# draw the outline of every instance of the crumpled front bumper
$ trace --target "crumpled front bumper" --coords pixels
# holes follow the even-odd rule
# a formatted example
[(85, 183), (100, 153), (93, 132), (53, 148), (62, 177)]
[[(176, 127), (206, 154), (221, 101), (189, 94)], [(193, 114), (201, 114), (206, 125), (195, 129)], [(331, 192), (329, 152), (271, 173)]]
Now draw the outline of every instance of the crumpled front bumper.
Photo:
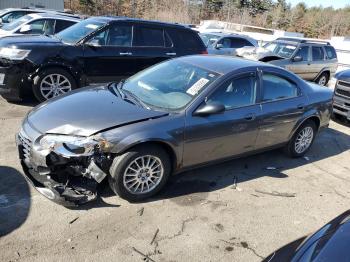
[[(97, 187), (107, 174), (102, 171), (93, 159), (88, 159), (89, 165), (85, 166), (76, 164), (77, 172), (74, 173), (74, 168), (69, 166), (70, 161), (77, 162), (81, 160), (81, 158), (72, 159), (57, 155), (53, 152), (45, 152), (36, 150), (33, 144), (32, 137), (25, 132), (31, 127), (24, 124), (27, 130), (22, 129), (16, 136), (16, 143), (18, 148), (19, 156), (25, 177), (37, 190), (40, 193), (49, 199), (59, 204), (66, 206), (77, 206), (97, 199)], [(80, 175), (78, 171), (84, 171)], [(59, 163), (56, 167), (54, 163)], [(64, 165), (67, 161), (67, 166)]]

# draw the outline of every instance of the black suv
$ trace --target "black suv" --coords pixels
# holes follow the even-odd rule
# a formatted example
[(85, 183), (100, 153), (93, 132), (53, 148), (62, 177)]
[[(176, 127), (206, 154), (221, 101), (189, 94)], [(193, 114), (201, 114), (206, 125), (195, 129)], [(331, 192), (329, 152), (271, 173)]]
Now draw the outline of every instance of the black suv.
[(196, 32), (189, 28), (181, 25), (160, 22), (118, 17), (91, 17), (51, 37), (45, 36), (25, 36), (7, 37), (0, 40), (0, 93), (6, 100), (20, 100), (25, 95), (25, 91), (31, 89), (38, 100), (43, 101), (91, 83), (101, 83), (120, 80), (163, 60), (178, 56), (207, 53), (206, 47)]

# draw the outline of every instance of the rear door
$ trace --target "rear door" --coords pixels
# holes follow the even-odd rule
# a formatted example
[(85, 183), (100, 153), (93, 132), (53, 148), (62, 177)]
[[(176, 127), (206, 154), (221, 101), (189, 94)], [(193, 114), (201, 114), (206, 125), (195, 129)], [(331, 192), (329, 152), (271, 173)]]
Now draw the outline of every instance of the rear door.
[(191, 113), (186, 116), (185, 141), (184, 148), (184, 165), (189, 166), (226, 158), (245, 153), (254, 149), (258, 131), (258, 123), (261, 112), (260, 105), (256, 103), (258, 84), (255, 72), (249, 72), (234, 77), (226, 81), (221, 85), (210, 95), (206, 99), (207, 103), (214, 102), (223, 104), (225, 107), (225, 113), (206, 116), (193, 116)]
[(140, 71), (148, 67), (165, 60), (176, 56), (176, 52), (174, 48), (173, 42), (166, 31), (163, 27), (151, 24), (145, 24), (141, 23), (135, 25), (134, 33), (133, 50), (133, 55), (138, 58), (134, 62), (135, 72)]
[(312, 61), (310, 67), (310, 72), (313, 80), (314, 79), (315, 79), (326, 65), (325, 60), (325, 53), (322, 46), (313, 46), (311, 47)]
[(89, 82), (96, 83), (102, 83), (119, 80), (127, 77), (135, 73), (135, 61), (137, 58), (133, 52), (132, 44), (133, 36), (133, 24), (126, 22), (117, 22), (119, 23), (114, 23), (98, 32), (84, 43), (84, 54), (83, 58), (84, 62), (84, 70)]
[(267, 69), (262, 72), (261, 80), (262, 90), (260, 99), (261, 103), (262, 113), (262, 118), (260, 125), (259, 133), (256, 145), (257, 149), (270, 147), (276, 145), (287, 142), (292, 131), (298, 120), (304, 114), (307, 103), (307, 99), (295, 82), (284, 75), (278, 72), (278, 70)]
[[(312, 80), (313, 78), (313, 73), (310, 72), (311, 68), (311, 59), (310, 46), (306, 45), (298, 48), (298, 49), (290, 60), (290, 64), (286, 66), (286, 70), (287, 69), (298, 75), (302, 78), (308, 80)], [(296, 57), (301, 57), (302, 61), (294, 61), (295, 56)]]

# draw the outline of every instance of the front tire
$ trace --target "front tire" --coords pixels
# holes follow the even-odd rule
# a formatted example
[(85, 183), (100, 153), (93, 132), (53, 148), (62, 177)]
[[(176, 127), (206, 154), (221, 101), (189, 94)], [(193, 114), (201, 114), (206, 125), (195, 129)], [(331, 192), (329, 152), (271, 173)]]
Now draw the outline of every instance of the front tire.
[(66, 93), (77, 88), (77, 85), (75, 80), (70, 73), (63, 69), (59, 68), (51, 68), (47, 69), (42, 69), (34, 79), (34, 82), (32, 88), (34, 94), (37, 99), (41, 102), (45, 101), (51, 98), (53, 98)]
[(300, 126), (291, 139), (287, 145), (285, 149), (288, 155), (292, 157), (302, 157), (310, 148), (315, 138), (316, 132), (317, 132), (317, 128), (314, 122), (310, 120), (308, 120)]
[(169, 156), (160, 146), (138, 146), (133, 148), (122, 155), (116, 157), (113, 162), (110, 169), (109, 185), (114, 192), (122, 198), (128, 201), (133, 202), (140, 201), (150, 197), (158, 193), (166, 183), (171, 172), (171, 166)]

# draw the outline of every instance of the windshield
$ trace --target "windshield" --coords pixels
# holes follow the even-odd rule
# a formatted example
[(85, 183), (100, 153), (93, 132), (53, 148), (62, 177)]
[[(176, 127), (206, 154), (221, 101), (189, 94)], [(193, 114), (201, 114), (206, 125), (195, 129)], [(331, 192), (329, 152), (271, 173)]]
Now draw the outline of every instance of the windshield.
[(218, 74), (196, 66), (179, 61), (174, 60), (170, 60), (159, 64), (158, 64), (135, 75), (125, 81), (123, 89), (130, 92), (145, 104), (152, 108), (158, 108), (168, 110), (178, 110), (183, 108), (188, 104), (211, 83), (218, 78)]
[(265, 48), (277, 55), (284, 58), (290, 58), (296, 49), (298, 47), (295, 45), (290, 43), (274, 42), (269, 42), (271, 43), (267, 43), (264, 47)]
[(210, 46), (212, 46), (220, 37), (220, 36), (212, 34), (200, 34), (200, 36), (202, 40), (207, 47)]
[(21, 17), (9, 23), (4, 25), (1, 29), (7, 31), (11, 31), (15, 29), (25, 23), (34, 18), (26, 14), (26, 16)]
[(100, 21), (95, 18), (91, 18), (80, 22), (62, 31), (55, 35), (59, 38), (64, 42), (70, 44), (74, 44), (78, 42), (80, 40), (94, 31), (95, 31), (105, 25), (105, 22)]

